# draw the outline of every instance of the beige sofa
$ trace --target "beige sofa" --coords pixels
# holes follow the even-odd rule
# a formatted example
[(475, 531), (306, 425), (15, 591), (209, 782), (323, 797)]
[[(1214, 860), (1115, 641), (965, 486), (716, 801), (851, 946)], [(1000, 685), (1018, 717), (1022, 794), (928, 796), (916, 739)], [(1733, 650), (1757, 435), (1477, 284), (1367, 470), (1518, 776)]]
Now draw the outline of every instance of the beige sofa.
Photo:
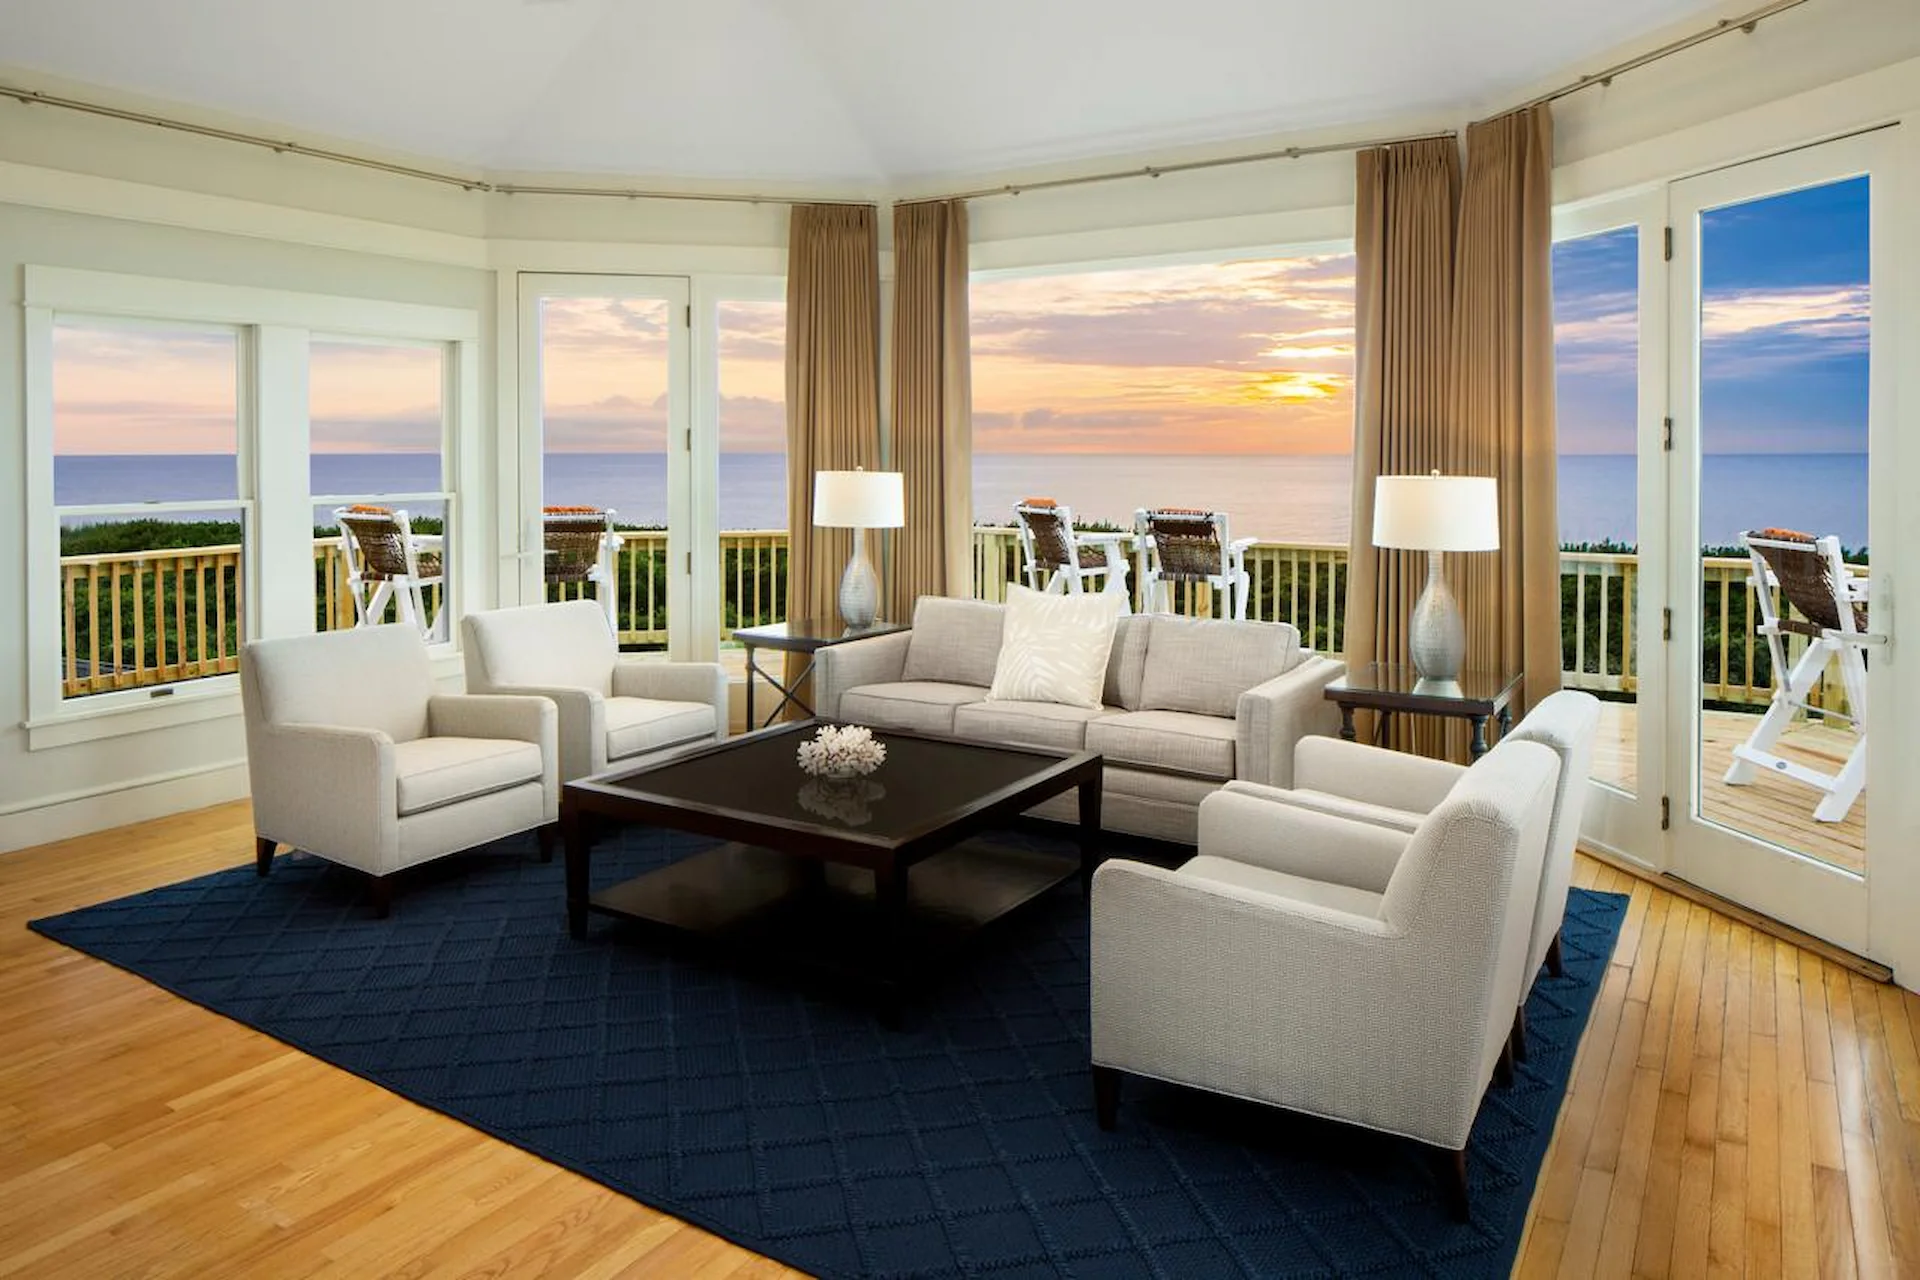
[[(1004, 605), (926, 596), (917, 603), (912, 630), (820, 649), (814, 676), (818, 716), (865, 725), (960, 736), (971, 740), (1098, 751), (1105, 757), (1103, 824), (1108, 829), (1193, 844), (1196, 837), (1198, 804), (1233, 778), (1286, 788), (1292, 781), (1294, 745), (1304, 735), (1337, 733), (1338, 712), (1321, 691), (1345, 666), (1300, 648), (1297, 630), (1286, 624), (1197, 620), (1164, 614), (1121, 617), (1108, 664), (1102, 708), (1095, 710), (1048, 703), (989, 700), (1001, 639)], [(1066, 795), (1036, 809), (1041, 816), (1073, 820), (1075, 800)]]

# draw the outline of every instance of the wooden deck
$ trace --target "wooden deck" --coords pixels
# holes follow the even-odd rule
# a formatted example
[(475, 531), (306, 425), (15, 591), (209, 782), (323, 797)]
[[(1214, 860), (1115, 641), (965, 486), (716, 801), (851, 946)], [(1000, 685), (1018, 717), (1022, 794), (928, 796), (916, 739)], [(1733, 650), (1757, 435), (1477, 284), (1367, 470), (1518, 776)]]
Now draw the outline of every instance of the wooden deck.
[[(149, 1276), (680, 1277), (721, 1280), (799, 1276), (794, 1272), (26, 930), (25, 921), (252, 860), (249, 809), (235, 803), (0, 857), (0, 1129), (0, 1276)], [(1869, 980), (1650, 884), (1582, 857), (1575, 882), (1632, 896), (1533, 1201), (1517, 1273), (1523, 1277), (1920, 1276), (1920, 997)]]
[[(1757, 714), (1713, 710), (1704, 712), (1705, 767), (1702, 791), (1704, 815), (1713, 821), (1858, 873), (1865, 868), (1865, 792), (1842, 823), (1816, 823), (1812, 812), (1821, 795), (1813, 789), (1777, 776), (1763, 775), (1741, 788), (1726, 785), (1722, 780), (1732, 761), (1732, 749), (1746, 739), (1759, 719)], [(1594, 778), (1630, 791), (1634, 790), (1638, 720), (1628, 703), (1604, 702), (1594, 764)], [(1780, 753), (1826, 772), (1837, 771), (1854, 745), (1851, 730), (1819, 724), (1799, 724), (1783, 737)]]

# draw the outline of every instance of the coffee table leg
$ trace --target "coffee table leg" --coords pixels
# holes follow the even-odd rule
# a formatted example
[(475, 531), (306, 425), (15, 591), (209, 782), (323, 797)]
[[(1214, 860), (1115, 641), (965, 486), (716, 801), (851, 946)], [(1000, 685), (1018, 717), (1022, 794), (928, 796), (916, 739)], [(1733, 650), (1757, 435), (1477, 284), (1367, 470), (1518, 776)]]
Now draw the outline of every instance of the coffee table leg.
[(907, 882), (905, 870), (897, 866), (875, 870), (875, 894), (880, 917), (883, 976), (880, 983), (879, 1014), (883, 1026), (893, 1029), (900, 1027), (909, 972), (905, 948), (908, 934), (906, 916)]
[(1097, 774), (1078, 787), (1080, 871), (1083, 891), (1090, 893), (1093, 875), (1100, 859), (1102, 792), (1102, 778)]
[(564, 842), (568, 922), (570, 935), (577, 940), (587, 937), (589, 885), (589, 844), (582, 815), (570, 807), (562, 806), (561, 821)]

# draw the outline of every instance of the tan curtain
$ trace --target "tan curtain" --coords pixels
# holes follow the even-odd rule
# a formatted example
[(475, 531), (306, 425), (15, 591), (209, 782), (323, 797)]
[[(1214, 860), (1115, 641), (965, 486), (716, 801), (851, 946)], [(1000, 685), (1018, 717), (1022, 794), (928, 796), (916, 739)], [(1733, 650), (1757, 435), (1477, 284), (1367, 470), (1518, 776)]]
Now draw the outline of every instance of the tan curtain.
[[(876, 469), (879, 461), (878, 372), (879, 306), (877, 211), (873, 206), (798, 206), (792, 208), (787, 277), (787, 383), (789, 552), (787, 618), (836, 620), (839, 579), (851, 550), (851, 531), (812, 527), (813, 476), (817, 470)], [(804, 659), (787, 667), (791, 676), (804, 664)]]
[(920, 594), (971, 596), (971, 460), (967, 210), (960, 200), (895, 205), (893, 246), (895, 267), (891, 408), (891, 467), (904, 473), (906, 527), (894, 534), (888, 617), (907, 621)]
[[(1408, 662), (1408, 624), (1425, 577), (1425, 554), (1377, 550), (1371, 543), (1375, 476), (1459, 470), (1447, 419), (1457, 197), (1460, 175), (1458, 151), (1453, 139), (1436, 139), (1360, 151), (1356, 203), (1356, 377), (1351, 546), (1344, 642), (1347, 662), (1355, 671), (1369, 662)], [(1418, 747), (1437, 754), (1439, 738), (1423, 731)], [(1403, 726), (1398, 731), (1400, 745), (1416, 745)]]
[(1469, 663), (1524, 674), (1523, 704), (1515, 714), (1559, 689), (1562, 660), (1551, 280), (1551, 115), (1543, 104), (1469, 127), (1458, 241), (1452, 332), (1453, 351), (1449, 427), (1458, 437), (1459, 472), (1496, 477), (1500, 499), (1500, 551), (1453, 557), (1448, 570), (1466, 616)]

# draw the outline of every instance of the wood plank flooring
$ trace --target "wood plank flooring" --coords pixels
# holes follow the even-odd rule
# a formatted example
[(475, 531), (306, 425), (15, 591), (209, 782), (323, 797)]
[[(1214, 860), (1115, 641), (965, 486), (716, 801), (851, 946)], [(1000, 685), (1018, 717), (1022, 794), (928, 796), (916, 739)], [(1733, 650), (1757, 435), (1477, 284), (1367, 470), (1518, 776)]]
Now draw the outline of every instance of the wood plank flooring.
[[(0, 858), (0, 1277), (561, 1276), (765, 1277), (796, 1274), (28, 932), (25, 920), (251, 860), (247, 808), (236, 803)], [(1633, 896), (1537, 1192), (1517, 1272), (1526, 1276), (1920, 1276), (1920, 997), (1867, 980), (1613, 869), (1582, 858), (1577, 882)]]

